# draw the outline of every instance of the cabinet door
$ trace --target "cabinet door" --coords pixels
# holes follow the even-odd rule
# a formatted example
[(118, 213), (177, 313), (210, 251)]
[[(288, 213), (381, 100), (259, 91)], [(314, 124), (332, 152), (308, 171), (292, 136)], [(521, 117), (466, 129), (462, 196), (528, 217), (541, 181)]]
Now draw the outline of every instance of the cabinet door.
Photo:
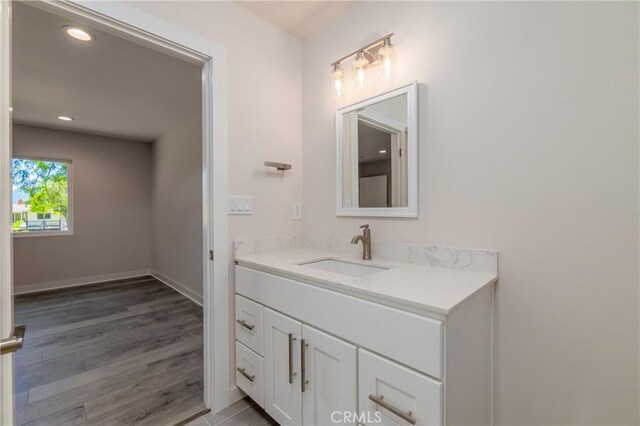
[(301, 385), (303, 404), (303, 422), (305, 426), (310, 425), (353, 424), (357, 405), (357, 351), (355, 346), (303, 324), (303, 329), (301, 345)]
[(302, 394), (300, 390), (300, 343), (302, 331), (301, 323), (265, 307), (263, 320), (264, 326), (264, 354), (265, 376), (265, 390), (264, 395), (266, 412), (270, 415), (281, 425), (300, 425), (302, 421)]
[(359, 349), (359, 405), (362, 417), (361, 421), (362, 425), (409, 425), (442, 426), (443, 394), (443, 383), (365, 350)]

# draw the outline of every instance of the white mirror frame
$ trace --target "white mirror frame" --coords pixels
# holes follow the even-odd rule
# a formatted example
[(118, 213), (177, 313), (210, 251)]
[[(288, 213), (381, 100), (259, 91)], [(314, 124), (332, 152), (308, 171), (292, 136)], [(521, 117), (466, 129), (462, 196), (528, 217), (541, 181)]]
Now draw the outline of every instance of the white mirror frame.
[[(336, 216), (386, 217), (418, 217), (418, 85), (415, 81), (344, 107), (337, 110), (335, 119), (336, 127)], [(405, 94), (407, 95), (407, 127), (408, 131), (407, 146), (407, 173), (408, 207), (401, 207), (358, 208), (350, 207), (343, 207), (343, 154), (343, 130), (343, 115), (347, 113)]]

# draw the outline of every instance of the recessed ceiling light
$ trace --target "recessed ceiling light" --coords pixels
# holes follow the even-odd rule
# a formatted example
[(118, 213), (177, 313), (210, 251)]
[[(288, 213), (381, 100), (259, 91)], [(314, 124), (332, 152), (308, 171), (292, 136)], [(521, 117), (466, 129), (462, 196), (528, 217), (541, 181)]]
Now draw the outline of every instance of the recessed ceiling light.
[(75, 120), (75, 118), (68, 116), (58, 116), (58, 119), (62, 121), (71, 121)]
[(386, 154), (387, 152), (387, 150), (383, 149), (379, 150), (379, 153), (382, 154)]
[(77, 27), (71, 26), (64, 26), (63, 29), (68, 35), (78, 40), (85, 42), (91, 41), (95, 39), (95, 36), (89, 32), (83, 29)]
[(8, 109), (9, 109), (9, 112), (13, 112), (13, 107), (10, 106)]

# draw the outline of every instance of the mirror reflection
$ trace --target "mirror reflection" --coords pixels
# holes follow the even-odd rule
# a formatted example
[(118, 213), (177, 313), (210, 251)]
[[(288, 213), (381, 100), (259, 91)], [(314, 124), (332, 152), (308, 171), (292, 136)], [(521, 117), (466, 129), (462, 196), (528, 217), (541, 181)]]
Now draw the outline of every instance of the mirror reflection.
[(343, 189), (342, 206), (346, 208), (383, 208), (408, 206), (407, 163), (407, 141), (408, 137), (407, 120), (407, 94), (403, 94), (342, 115), (342, 155)]

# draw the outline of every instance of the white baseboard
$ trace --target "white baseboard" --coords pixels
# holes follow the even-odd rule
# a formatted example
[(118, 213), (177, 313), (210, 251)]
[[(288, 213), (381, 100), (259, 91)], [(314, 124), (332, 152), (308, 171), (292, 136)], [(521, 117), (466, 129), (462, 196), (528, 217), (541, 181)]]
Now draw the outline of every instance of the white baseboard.
[(203, 296), (197, 293), (181, 284), (180, 284), (168, 277), (154, 270), (151, 270), (150, 274), (157, 279), (185, 296), (190, 299), (197, 304), (202, 307), (203, 305)]
[(246, 394), (237, 386), (234, 386), (230, 388), (229, 395), (229, 405), (231, 405), (245, 398)]
[(14, 286), (14, 294), (16, 295), (60, 289), (71, 287), (82, 286), (117, 280), (139, 277), (148, 275), (152, 272), (148, 269), (139, 270), (116, 273), (98, 275), (64, 280), (30, 284), (18, 286)]

